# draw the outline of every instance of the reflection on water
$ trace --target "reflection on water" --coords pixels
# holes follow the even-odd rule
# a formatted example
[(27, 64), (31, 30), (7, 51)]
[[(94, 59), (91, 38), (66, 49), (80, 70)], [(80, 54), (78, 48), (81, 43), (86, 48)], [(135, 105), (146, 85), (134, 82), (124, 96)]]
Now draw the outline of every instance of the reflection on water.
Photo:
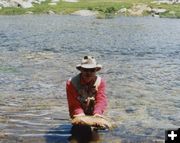
[[(79, 72), (74, 69), (84, 55), (92, 55), (96, 57), (99, 63), (103, 65), (103, 69), (99, 73), (107, 82), (107, 94), (109, 103), (107, 115), (117, 124), (117, 128), (110, 132), (99, 134), (101, 143), (120, 142), (163, 142), (164, 138), (164, 130), (170, 128), (176, 128), (180, 126), (180, 75), (180, 21), (177, 19), (159, 19), (147, 17), (140, 18), (122, 17), (106, 20), (75, 16), (43, 15), (29, 16), (0, 16), (0, 119), (0, 138), (2, 143), (11, 142), (26, 143), (35, 142), (37, 143), (50, 142), (50, 140), (59, 138), (64, 142), (70, 135), (70, 128), (66, 130), (57, 129), (62, 125), (70, 123), (69, 118), (65, 89), (66, 80)], [(44, 140), (48, 136), (49, 140)]]
[(46, 143), (68, 143), (69, 141), (68, 142), (70, 135), (71, 137), (71, 130), (72, 126), (70, 124), (66, 124), (64, 125), (60, 125), (57, 127), (51, 129), (50, 128), (48, 132), (46, 132), (44, 136), (45, 140)]
[(76, 125), (72, 127), (71, 132), (71, 136), (69, 138), (70, 143), (83, 143), (96, 142), (100, 140), (100, 138), (98, 132), (98, 131), (93, 129), (89, 126), (83, 125), (85, 126), (82, 126)]

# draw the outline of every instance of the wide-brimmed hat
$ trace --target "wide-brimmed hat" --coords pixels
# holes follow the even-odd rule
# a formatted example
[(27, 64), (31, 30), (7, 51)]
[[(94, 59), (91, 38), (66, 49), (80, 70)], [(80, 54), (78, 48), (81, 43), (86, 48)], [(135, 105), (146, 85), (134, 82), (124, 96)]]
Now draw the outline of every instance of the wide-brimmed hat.
[(89, 69), (96, 68), (96, 72), (97, 71), (101, 70), (102, 66), (103, 65), (97, 64), (97, 63), (94, 57), (92, 56), (84, 56), (84, 57), (81, 62), (81, 64), (79, 64), (75, 67), (79, 70), (81, 70), (81, 68)]

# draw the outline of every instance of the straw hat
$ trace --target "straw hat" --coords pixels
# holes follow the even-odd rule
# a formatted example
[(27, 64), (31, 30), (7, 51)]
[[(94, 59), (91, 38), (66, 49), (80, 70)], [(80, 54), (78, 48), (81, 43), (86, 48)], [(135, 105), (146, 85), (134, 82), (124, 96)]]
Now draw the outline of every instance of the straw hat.
[(97, 71), (101, 70), (102, 66), (103, 65), (97, 64), (97, 63), (94, 57), (92, 56), (84, 56), (84, 57), (81, 62), (81, 64), (79, 64), (75, 67), (79, 70), (82, 68), (89, 69), (96, 68), (96, 72)]

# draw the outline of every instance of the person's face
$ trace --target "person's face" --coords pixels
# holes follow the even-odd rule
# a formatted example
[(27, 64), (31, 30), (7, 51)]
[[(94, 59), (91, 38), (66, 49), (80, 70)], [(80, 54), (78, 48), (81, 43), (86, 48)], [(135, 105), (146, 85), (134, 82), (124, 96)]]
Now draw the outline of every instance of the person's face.
[(87, 69), (83, 68), (81, 68), (82, 77), (84, 81), (89, 82), (94, 79), (94, 78), (96, 75), (96, 68)]

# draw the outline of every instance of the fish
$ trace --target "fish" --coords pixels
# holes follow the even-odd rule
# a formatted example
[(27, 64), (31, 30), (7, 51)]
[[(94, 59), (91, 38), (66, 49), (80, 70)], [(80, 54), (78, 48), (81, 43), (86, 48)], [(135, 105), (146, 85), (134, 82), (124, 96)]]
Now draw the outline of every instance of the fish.
[(73, 118), (71, 121), (71, 123), (74, 125), (88, 125), (93, 127), (97, 127), (98, 130), (98, 128), (101, 129), (113, 129), (115, 126), (115, 124), (113, 123), (108, 119), (104, 117), (94, 116), (80, 116)]

